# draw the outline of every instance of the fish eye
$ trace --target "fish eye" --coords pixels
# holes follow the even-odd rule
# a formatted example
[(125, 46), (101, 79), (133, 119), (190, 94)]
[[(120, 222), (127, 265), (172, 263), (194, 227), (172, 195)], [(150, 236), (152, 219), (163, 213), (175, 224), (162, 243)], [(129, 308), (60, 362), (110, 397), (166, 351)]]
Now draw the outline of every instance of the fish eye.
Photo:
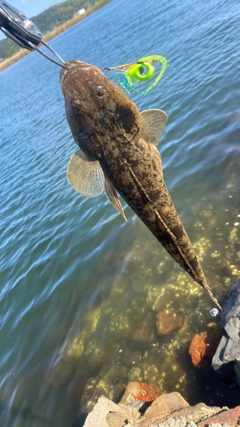
[(98, 97), (103, 97), (105, 95), (105, 91), (102, 86), (96, 86), (95, 88), (95, 92)]

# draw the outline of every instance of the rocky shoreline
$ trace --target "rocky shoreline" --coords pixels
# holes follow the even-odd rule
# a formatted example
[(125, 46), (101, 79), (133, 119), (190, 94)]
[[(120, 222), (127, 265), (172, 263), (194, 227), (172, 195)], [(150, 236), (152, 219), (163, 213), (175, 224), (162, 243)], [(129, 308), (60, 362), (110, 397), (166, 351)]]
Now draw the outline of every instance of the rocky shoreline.
[(140, 401), (131, 402), (127, 404), (121, 402), (117, 404), (104, 397), (100, 397), (94, 408), (87, 417), (83, 427), (221, 427), (235, 427), (239, 426), (240, 416), (240, 405), (231, 410), (227, 407), (214, 407), (208, 406), (203, 403), (199, 403), (191, 407), (178, 391), (166, 394), (162, 394), (151, 403), (146, 404), (146, 402)]
[[(186, 427), (236, 427), (240, 425), (240, 405), (232, 409), (227, 407), (209, 406), (201, 402), (191, 407), (181, 394), (175, 391), (171, 393), (162, 393), (159, 387), (143, 382), (131, 381), (127, 387), (118, 405), (105, 397), (101, 397), (87, 417), (85, 422), (84, 427)], [(240, 380), (239, 358), (240, 352), (240, 280), (230, 288), (223, 311), (220, 315), (220, 325), (212, 324), (208, 331), (194, 335), (189, 348), (189, 352), (193, 365), (207, 371), (213, 368), (231, 388), (237, 389), (239, 394)], [(167, 334), (180, 327), (183, 320), (166, 313), (157, 316), (157, 326), (161, 334), (167, 330)]]

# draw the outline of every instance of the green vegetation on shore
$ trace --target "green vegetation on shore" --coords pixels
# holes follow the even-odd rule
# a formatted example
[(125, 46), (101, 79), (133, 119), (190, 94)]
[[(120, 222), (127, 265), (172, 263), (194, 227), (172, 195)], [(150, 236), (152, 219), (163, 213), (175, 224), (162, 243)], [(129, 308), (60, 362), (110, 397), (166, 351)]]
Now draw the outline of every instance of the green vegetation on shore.
[[(31, 18), (32, 20), (44, 35), (43, 39), (47, 42), (68, 29), (112, 0), (100, 0), (96, 2), (96, 0), (68, 0), (58, 4), (50, 8), (36, 17)], [(31, 52), (25, 49), (20, 48), (16, 43), (9, 39), (5, 39), (0, 42), (0, 58), (4, 58), (0, 63), (0, 71), (2, 71)], [(85, 8), (85, 13), (74, 16), (81, 8)]]

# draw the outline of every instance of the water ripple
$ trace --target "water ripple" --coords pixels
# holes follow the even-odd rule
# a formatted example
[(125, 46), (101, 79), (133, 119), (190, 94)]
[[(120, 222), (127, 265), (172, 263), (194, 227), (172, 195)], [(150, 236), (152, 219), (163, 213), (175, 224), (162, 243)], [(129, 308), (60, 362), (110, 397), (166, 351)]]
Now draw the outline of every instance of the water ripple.
[[(206, 307), (211, 309), (208, 297), (182, 272), (126, 204), (122, 201), (128, 220), (127, 224), (103, 195), (91, 200), (75, 193), (66, 180), (67, 163), (76, 149), (65, 117), (64, 104), (59, 83), (59, 69), (36, 53), (32, 53), (0, 74), (1, 94), (1, 136), (0, 179), (1, 186), (0, 249), (1, 283), (0, 296), (1, 384), (0, 421), (2, 427), (66, 426), (75, 424), (94, 402), (91, 393), (108, 393), (117, 400), (128, 381), (138, 373), (138, 380), (153, 380), (166, 390), (179, 389), (191, 403), (202, 400), (209, 404), (216, 404), (214, 395), (226, 400), (216, 403), (233, 405), (234, 399), (230, 391), (228, 404), (222, 388), (211, 379), (202, 393), (201, 381), (195, 381), (189, 369), (187, 348), (191, 335), (207, 325)], [(53, 40), (51, 44), (65, 59), (78, 58), (102, 67), (119, 65), (149, 54), (166, 55), (169, 65), (160, 83), (145, 97), (135, 93), (130, 95), (140, 109), (161, 108), (167, 112), (169, 120), (159, 146), (163, 161), (165, 179), (175, 204), (199, 255), (207, 276), (218, 294), (239, 276), (240, 256), (239, 237), (239, 188), (240, 132), (238, 30), (240, 10), (237, 0), (230, 2), (211, 0), (205, 7), (196, 0), (185, 0), (177, 5), (165, 0), (158, 4), (153, 0), (146, 2), (134, 0), (126, 5), (125, 0), (119, 0), (109, 4)], [(174, 338), (163, 340), (155, 334), (155, 314), (167, 307), (182, 311), (188, 320), (188, 325)], [(180, 354), (181, 366), (173, 353)], [(114, 72), (108, 75), (115, 82)]]

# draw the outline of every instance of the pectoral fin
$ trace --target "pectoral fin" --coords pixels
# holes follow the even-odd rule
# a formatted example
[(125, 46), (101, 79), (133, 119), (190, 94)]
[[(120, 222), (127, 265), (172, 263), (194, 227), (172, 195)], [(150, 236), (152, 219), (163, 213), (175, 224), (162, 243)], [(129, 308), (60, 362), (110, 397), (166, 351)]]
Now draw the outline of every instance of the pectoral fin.
[(89, 198), (95, 197), (101, 194), (105, 190), (107, 198), (111, 203), (120, 213), (127, 222), (127, 220), (124, 211), (115, 189), (109, 180), (105, 176), (103, 171), (98, 161), (89, 158), (80, 148), (71, 158), (68, 164), (67, 171), (67, 179), (70, 184), (75, 190), (77, 192)]
[(140, 113), (143, 123), (146, 137), (147, 141), (152, 143), (152, 144), (156, 145), (158, 144), (161, 137), (165, 128), (168, 118), (167, 114), (164, 111), (156, 109), (149, 109), (151, 110), (146, 110)]
[(75, 191), (89, 198), (95, 197), (99, 195), (104, 191), (104, 187), (105, 177), (101, 167), (98, 161), (93, 160), (86, 155), (80, 148), (71, 158), (68, 164), (67, 171), (67, 181), (71, 184)]
[(126, 222), (127, 220), (125, 214), (120, 201), (118, 197), (117, 193), (115, 189), (109, 180), (106, 177), (105, 182), (105, 187), (106, 195), (108, 199), (115, 208), (116, 209), (118, 210), (125, 220)]

